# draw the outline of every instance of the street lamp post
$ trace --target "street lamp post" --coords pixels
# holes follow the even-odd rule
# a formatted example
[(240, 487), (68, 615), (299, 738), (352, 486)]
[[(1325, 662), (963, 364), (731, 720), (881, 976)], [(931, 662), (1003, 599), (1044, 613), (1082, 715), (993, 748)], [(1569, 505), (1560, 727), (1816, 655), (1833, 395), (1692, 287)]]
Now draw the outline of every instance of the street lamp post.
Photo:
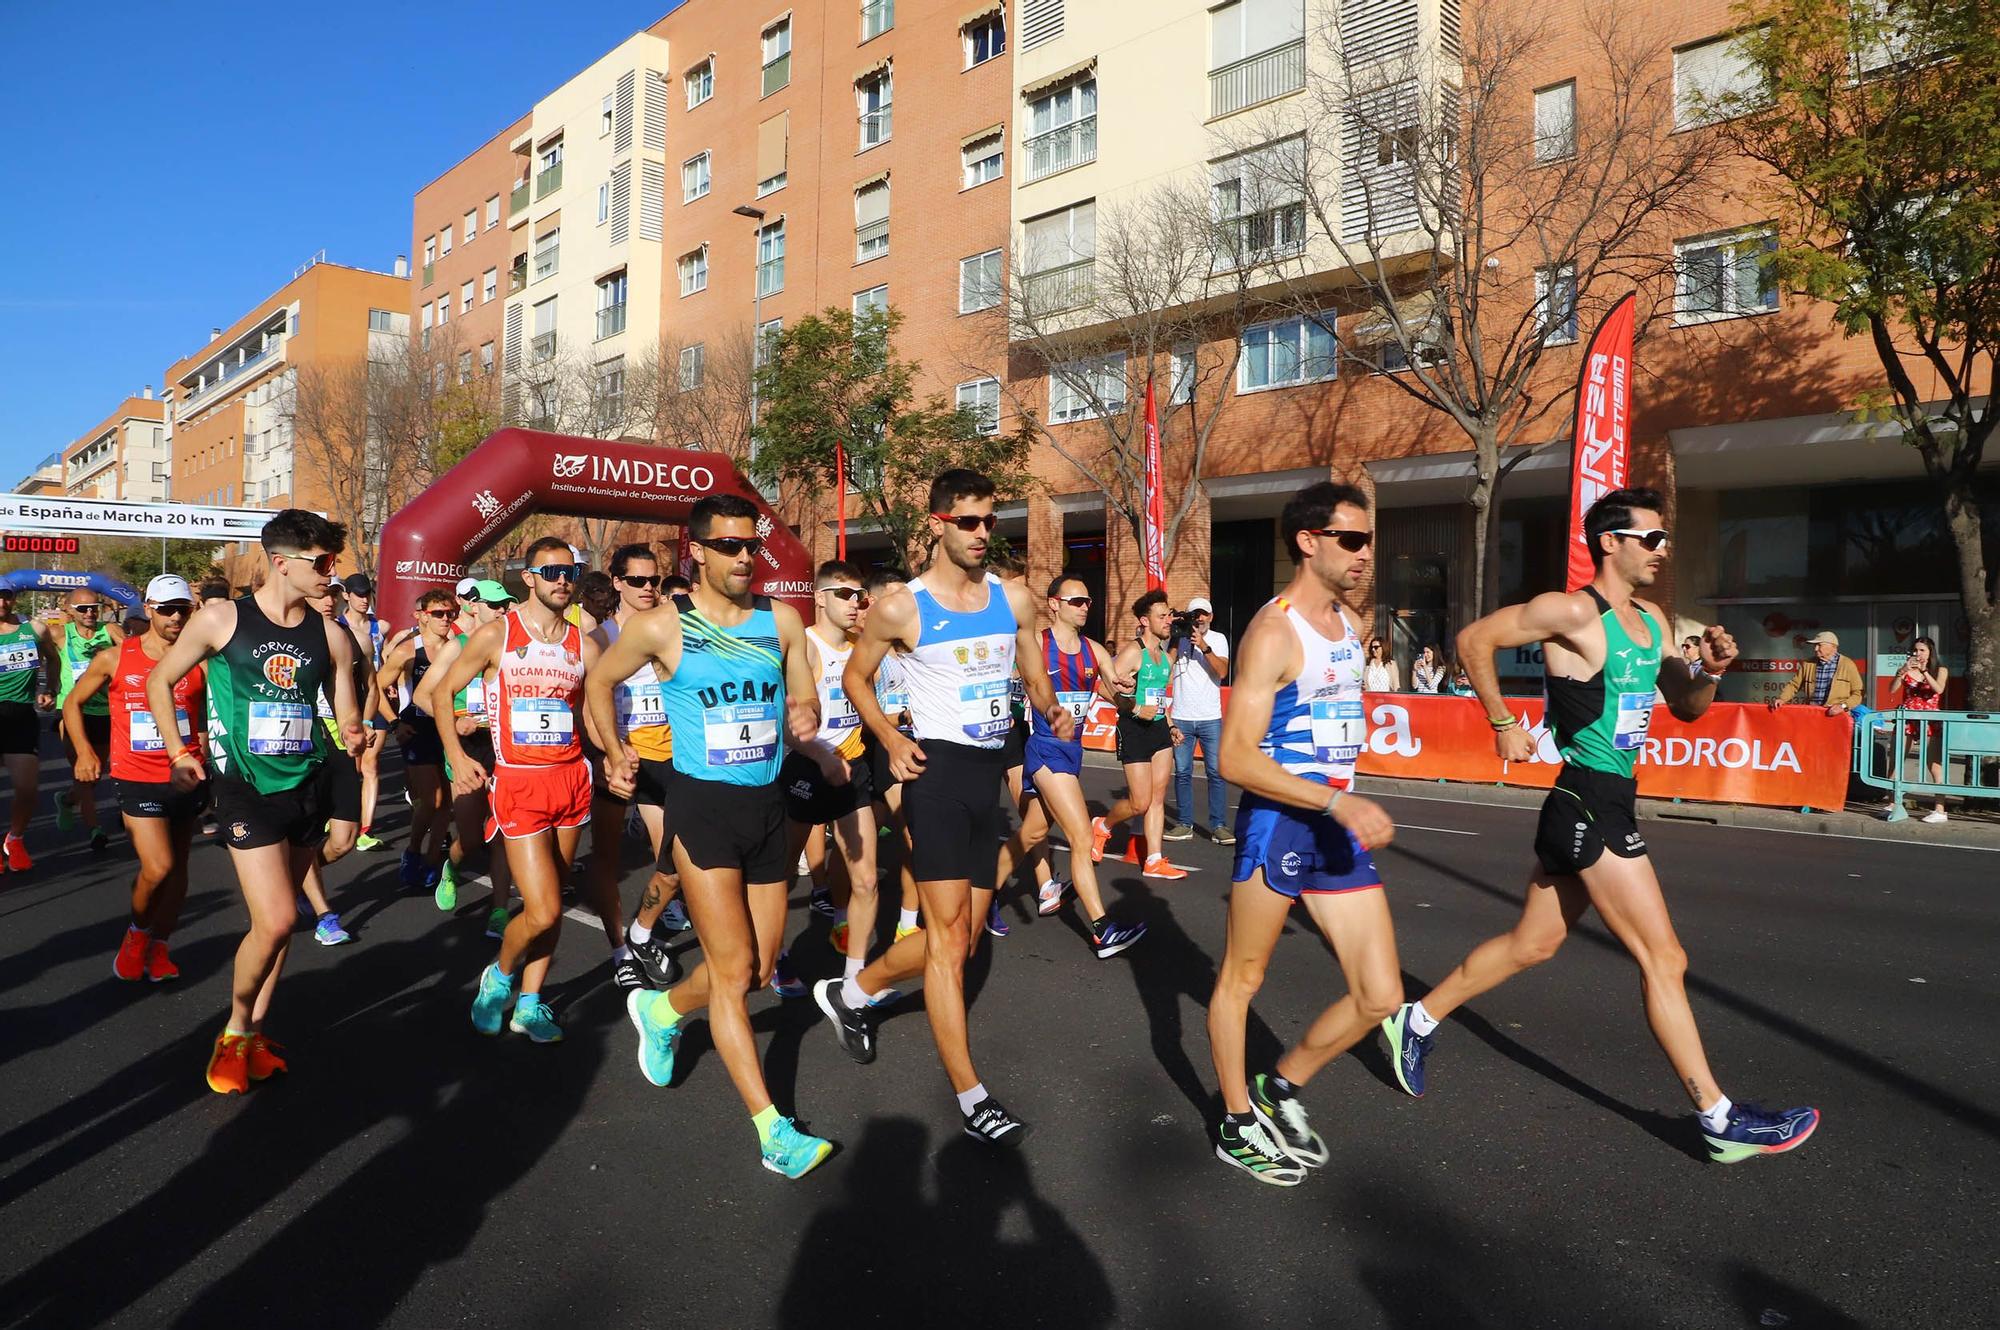
[(752, 355), (749, 407), (749, 460), (754, 463), (757, 444), (755, 434), (758, 416), (758, 397), (757, 374), (761, 348), (761, 234), (766, 215), (765, 211), (748, 205), (738, 205), (732, 213), (753, 220), (753, 310)]

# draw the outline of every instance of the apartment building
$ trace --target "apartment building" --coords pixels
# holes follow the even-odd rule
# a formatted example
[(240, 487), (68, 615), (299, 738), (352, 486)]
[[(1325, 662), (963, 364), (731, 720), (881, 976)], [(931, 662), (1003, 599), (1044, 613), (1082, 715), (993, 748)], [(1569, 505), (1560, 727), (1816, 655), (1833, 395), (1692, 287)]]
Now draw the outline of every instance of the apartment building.
[(27, 496), (61, 495), (65, 493), (63, 454), (61, 449), (42, 460), (35, 468), (12, 487), (10, 492)]
[(527, 213), (529, 185), (517, 177), (516, 140), (529, 131), (530, 118), (524, 117), (491, 138), (415, 195), (410, 253), (419, 257), (411, 289), (410, 327), (416, 330), (419, 351), (426, 353), (436, 371), (451, 382), (465, 384), (496, 374), (512, 263), (510, 218)]
[(138, 396), (126, 398), (117, 410), (69, 445), (63, 453), (64, 492), (70, 497), (79, 498), (157, 502), (170, 498), (170, 456), (167, 435), (166, 403), (155, 398), (150, 385)]

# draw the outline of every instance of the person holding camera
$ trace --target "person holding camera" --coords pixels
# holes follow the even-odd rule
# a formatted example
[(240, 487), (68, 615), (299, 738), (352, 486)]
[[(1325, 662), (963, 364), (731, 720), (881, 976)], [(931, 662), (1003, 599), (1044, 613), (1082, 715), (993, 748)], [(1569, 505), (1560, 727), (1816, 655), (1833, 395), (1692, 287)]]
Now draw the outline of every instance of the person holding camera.
[[(1188, 840), (1197, 828), (1217, 844), (1228, 845), (1236, 841), (1227, 819), (1228, 791), (1217, 767), (1222, 715), (1221, 687), (1230, 677), (1227, 639), (1211, 629), (1214, 611), (1208, 598), (1197, 596), (1189, 601), (1185, 613), (1175, 616), (1169, 637), (1175, 722), (1180, 730), (1173, 757), (1176, 821), (1164, 832), (1167, 840)], [(1193, 772), (1194, 750), (1199, 745), (1207, 784), (1208, 804), (1206, 820), (1194, 827)]]
[(1174, 616), (1164, 591), (1151, 590), (1132, 604), (1138, 632), (1120, 649), (1111, 667), (1115, 679), (1132, 681), (1130, 692), (1118, 690), (1117, 754), (1127, 781), (1127, 791), (1103, 816), (1093, 819), (1091, 861), (1099, 862), (1114, 830), (1136, 815), (1141, 817), (1145, 850), (1142, 863), (1142, 877), (1176, 880), (1186, 877), (1186, 871), (1170, 863), (1162, 851), (1166, 786), (1171, 770), (1171, 753), (1182, 736), (1168, 712), (1172, 660), (1167, 644)]
[[(1938, 661), (1935, 643), (1929, 636), (1917, 636), (1896, 681), (1896, 708), (1905, 710), (1936, 711), (1949, 679), (1949, 670)], [(1943, 769), (1939, 759), (1941, 726), (1936, 722), (1907, 721), (1905, 725), (1905, 740), (1910, 747), (1917, 748), (1923, 730), (1928, 729), (1931, 759), (1928, 764), (1928, 775), (1933, 783), (1942, 783)], [(1931, 811), (1922, 818), (1923, 822), (1935, 824), (1947, 821), (1943, 797), (1938, 795)]]

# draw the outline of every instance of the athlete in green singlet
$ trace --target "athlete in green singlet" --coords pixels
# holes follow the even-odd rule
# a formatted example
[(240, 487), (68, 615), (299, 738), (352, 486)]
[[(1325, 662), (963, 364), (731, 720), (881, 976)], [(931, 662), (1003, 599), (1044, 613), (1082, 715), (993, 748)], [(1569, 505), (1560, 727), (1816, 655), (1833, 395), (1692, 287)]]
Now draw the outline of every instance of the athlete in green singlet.
[(1139, 597), (1131, 609), (1138, 625), (1136, 635), (1122, 646), (1113, 660), (1114, 677), (1134, 679), (1133, 691), (1118, 696), (1117, 754), (1127, 779), (1127, 793), (1093, 823), (1092, 861), (1098, 861), (1115, 830), (1133, 815), (1141, 816), (1145, 847), (1141, 876), (1173, 880), (1187, 877), (1187, 873), (1170, 862), (1163, 852), (1166, 792), (1172, 773), (1173, 750), (1183, 737), (1169, 716), (1169, 687), (1173, 660), (1165, 642), (1174, 617), (1165, 591), (1152, 590)]
[[(59, 666), (56, 705), (58, 710), (95, 655), (123, 643), (125, 634), (121, 626), (104, 621), (105, 602), (97, 592), (81, 588), (68, 593), (66, 609), (70, 621), (63, 626), (58, 643)], [(68, 830), (72, 809), (89, 831), (92, 851), (103, 852), (109, 840), (99, 824), (96, 802), (96, 782), (74, 781), (69, 796), (57, 795), (58, 828)], [(98, 758), (99, 770), (108, 769), (110, 754), (110, 721), (108, 695), (102, 693), (85, 704), (83, 715), (85, 732)], [(64, 745), (73, 773), (78, 751), (67, 732), (63, 732)]]
[(59, 661), (46, 626), (15, 611), (16, 591), (10, 586), (0, 586), (0, 759), (8, 773), (13, 801), (8, 832), (0, 852), (0, 869), (22, 873), (34, 867), (23, 838), (37, 804), (40, 732), (37, 708), (52, 706)]

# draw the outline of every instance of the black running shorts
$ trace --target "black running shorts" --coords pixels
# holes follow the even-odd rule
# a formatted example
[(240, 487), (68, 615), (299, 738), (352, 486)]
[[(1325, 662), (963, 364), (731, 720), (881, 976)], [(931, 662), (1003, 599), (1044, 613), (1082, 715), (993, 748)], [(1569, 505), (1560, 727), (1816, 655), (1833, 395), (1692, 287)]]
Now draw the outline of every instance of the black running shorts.
[(677, 771), (671, 776), (667, 806), (673, 809), (668, 847), (677, 842), (685, 856), (698, 869), (740, 871), (744, 884), (791, 882), (795, 872), (781, 788), (778, 784), (752, 786), (702, 780)]
[(1125, 766), (1149, 763), (1155, 754), (1173, 747), (1170, 723), (1164, 719), (1149, 721), (1140, 720), (1122, 714), (1117, 721), (1116, 738), (1118, 761)]
[(0, 702), (0, 755), (38, 755), (40, 742), (39, 716), (31, 703), (21, 702)]
[[(85, 712), (82, 716), (83, 726), (86, 737), (101, 759), (108, 763), (111, 738), (110, 718), (108, 714), (100, 715)], [(67, 731), (61, 724), (62, 713), (59, 709), (55, 715), (56, 728), (61, 737), (68, 760), (73, 764), (76, 756), (76, 751)]]
[(1029, 729), (1029, 722), (1025, 717), (1017, 713), (1014, 718), (1002, 750), (1005, 756), (1005, 765), (1007, 769), (1023, 766), (1024, 758), (1025, 744)]
[(779, 774), (779, 784), (784, 793), (789, 821), (810, 826), (827, 825), (873, 802), (873, 790), (870, 762), (866, 753), (848, 761), (849, 779), (845, 785), (834, 785), (827, 781), (817, 762), (794, 751), (786, 757)]
[(1595, 864), (1606, 850), (1621, 858), (1636, 858), (1647, 854), (1647, 846), (1635, 823), (1635, 779), (1575, 765), (1564, 765), (1542, 807), (1534, 848), (1545, 871), (1555, 874), (1575, 875)]
[(1001, 823), (999, 801), (1008, 759), (1004, 749), (988, 749), (928, 739), (921, 744), (927, 759), (922, 775), (905, 786), (903, 814), (912, 836), (911, 868), (917, 882), (969, 881), (974, 887), (993, 888)]
[(320, 764), (319, 779), (322, 784), (322, 800), (329, 819), (360, 824), (362, 808), (362, 778), (356, 761), (337, 740), (330, 740), (328, 755)]
[(207, 805), (210, 789), (208, 782), (199, 783), (193, 790), (183, 792), (175, 789), (171, 782), (141, 782), (118, 780), (116, 786), (121, 813), (127, 818), (165, 819), (171, 822), (187, 822), (195, 820)]
[(435, 719), (406, 712), (398, 721), (398, 733), (407, 726), (410, 736), (399, 741), (405, 766), (441, 766), (443, 762), (443, 751)]
[(604, 759), (592, 749), (590, 755), (594, 777), (594, 796), (618, 805), (635, 804), (639, 806), (665, 807), (667, 783), (672, 771), (671, 762), (645, 758), (639, 758), (633, 794), (629, 800), (613, 794), (606, 783)]
[(877, 741), (871, 733), (866, 739), (864, 756), (870, 771), (871, 797), (881, 801), (889, 789), (901, 783), (892, 768), (887, 748)]
[(301, 848), (315, 846), (324, 840), (328, 813), (324, 761), (320, 770), (293, 788), (269, 793), (260, 792), (252, 785), (231, 775), (211, 775), (215, 812), (225, 843), (234, 848), (250, 849), (282, 843)]

